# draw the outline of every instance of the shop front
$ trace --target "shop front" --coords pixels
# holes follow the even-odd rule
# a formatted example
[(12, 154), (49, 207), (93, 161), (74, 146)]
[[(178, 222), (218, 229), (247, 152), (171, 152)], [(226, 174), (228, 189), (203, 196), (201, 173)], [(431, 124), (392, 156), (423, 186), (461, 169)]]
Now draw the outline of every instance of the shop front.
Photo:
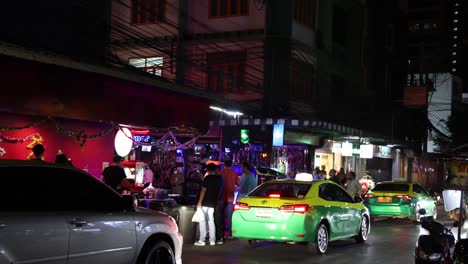
[(341, 157), (341, 153), (336, 154), (330, 149), (322, 148), (326, 139), (341, 135), (349, 135), (358, 136), (362, 134), (362, 131), (341, 125), (315, 120), (284, 119), (266, 118), (252, 118), (248, 119), (239, 119), (210, 121), (210, 126), (218, 126), (224, 130), (234, 131), (239, 134), (242, 129), (249, 129), (253, 133), (262, 136), (257, 136), (258, 144), (265, 147), (254, 152), (257, 163), (277, 170), (291, 177), (300, 172), (311, 171), (314, 167), (324, 165), (328, 170), (337, 166), (342, 166)]

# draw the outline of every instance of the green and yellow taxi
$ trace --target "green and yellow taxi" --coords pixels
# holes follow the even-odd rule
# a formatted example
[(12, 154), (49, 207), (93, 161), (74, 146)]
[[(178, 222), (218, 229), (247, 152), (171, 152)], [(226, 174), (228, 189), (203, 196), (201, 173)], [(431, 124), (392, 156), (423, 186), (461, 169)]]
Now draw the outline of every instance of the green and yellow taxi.
[(340, 186), (333, 182), (324, 180), (300, 179), (275, 180), (269, 181), (259, 186), (235, 204), (232, 220), (232, 230), (233, 236), (239, 238), (252, 248), (259, 241), (294, 242), (306, 242), (313, 253), (322, 254), (326, 252), (330, 241), (354, 237), (358, 243), (366, 241), (370, 230), (370, 219), (368, 210), (360, 201), (356, 201)]
[(419, 210), (424, 208), (429, 216), (437, 217), (437, 201), (432, 197), (428, 191), (418, 184), (409, 182), (391, 181), (379, 183), (372, 189), (366, 193), (364, 203), (369, 210), (371, 217), (387, 217), (408, 218), (419, 223), (420, 219)]

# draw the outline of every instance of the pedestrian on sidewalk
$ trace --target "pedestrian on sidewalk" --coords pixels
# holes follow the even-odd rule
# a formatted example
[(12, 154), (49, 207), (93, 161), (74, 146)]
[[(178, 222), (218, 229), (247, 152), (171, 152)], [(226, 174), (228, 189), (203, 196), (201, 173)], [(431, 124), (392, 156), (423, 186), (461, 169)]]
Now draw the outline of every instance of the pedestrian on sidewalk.
[[(222, 178), (218, 175), (216, 175), (217, 165), (214, 163), (209, 163), (207, 166), (207, 172), (204, 177), (197, 206), (197, 210), (202, 210), (204, 217), (203, 221), (199, 222), (199, 230), (200, 236), (198, 241), (193, 244), (196, 246), (206, 246), (206, 240), (207, 236), (209, 233), (209, 245), (213, 246), (216, 245), (216, 236), (214, 214), (215, 209), (218, 204), (218, 201), (223, 188), (222, 185)], [(208, 225), (208, 233), (207, 231), (207, 223)]]
[(257, 185), (257, 182), (255, 176), (252, 172), (252, 168), (248, 162), (244, 162), (242, 165), (242, 169), (243, 173), (240, 179), (239, 198), (247, 197), (245, 196), (252, 191)]
[(232, 160), (226, 160), (224, 164), (224, 168), (220, 173), (224, 180), (224, 188), (223, 192), (224, 200), (224, 208), (226, 219), (226, 235), (228, 238), (232, 237), (231, 224), (232, 217), (233, 211), (233, 207), (234, 197), (237, 186), (239, 183), (239, 175), (231, 169), (232, 164)]

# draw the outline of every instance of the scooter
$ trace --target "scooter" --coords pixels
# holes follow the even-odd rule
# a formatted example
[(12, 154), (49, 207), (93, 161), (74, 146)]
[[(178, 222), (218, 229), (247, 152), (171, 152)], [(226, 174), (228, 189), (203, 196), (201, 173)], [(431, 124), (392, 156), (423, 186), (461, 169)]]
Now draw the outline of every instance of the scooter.
[[(455, 250), (455, 238), (450, 229), (437, 222), (431, 217), (423, 217), (426, 213), (426, 209), (420, 209), (419, 212), (421, 216), (421, 226), (429, 232), (429, 235), (420, 235), (417, 242), (415, 250), (415, 263), (418, 264), (441, 263), (445, 264), (452, 263), (453, 257)], [(455, 222), (453, 226), (458, 226), (458, 222)]]

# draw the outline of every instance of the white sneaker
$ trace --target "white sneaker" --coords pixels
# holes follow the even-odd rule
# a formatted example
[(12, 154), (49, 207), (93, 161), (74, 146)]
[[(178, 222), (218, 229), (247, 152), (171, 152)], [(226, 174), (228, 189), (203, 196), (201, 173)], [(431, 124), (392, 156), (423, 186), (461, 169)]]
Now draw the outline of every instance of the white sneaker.
[(216, 242), (211, 242), (210, 240), (210, 246), (215, 246), (216, 244)]
[(196, 246), (206, 246), (206, 242), (198, 241), (193, 244)]

